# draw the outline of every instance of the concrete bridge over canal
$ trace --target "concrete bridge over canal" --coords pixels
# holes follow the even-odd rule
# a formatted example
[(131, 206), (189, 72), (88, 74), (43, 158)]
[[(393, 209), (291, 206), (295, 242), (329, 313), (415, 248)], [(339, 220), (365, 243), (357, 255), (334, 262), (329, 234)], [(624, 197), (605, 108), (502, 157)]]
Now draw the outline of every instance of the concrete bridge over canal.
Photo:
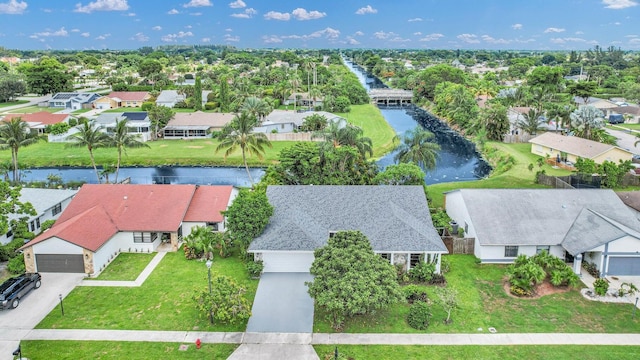
[(395, 89), (372, 89), (369, 91), (369, 95), (372, 100), (372, 102), (378, 105), (389, 106), (399, 106), (412, 104), (413, 92), (409, 90)]

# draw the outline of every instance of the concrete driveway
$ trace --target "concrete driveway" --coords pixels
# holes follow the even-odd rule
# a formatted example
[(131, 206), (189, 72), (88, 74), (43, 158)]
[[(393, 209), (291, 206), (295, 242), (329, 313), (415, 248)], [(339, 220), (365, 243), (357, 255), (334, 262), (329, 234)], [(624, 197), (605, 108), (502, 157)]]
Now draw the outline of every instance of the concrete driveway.
[(620, 127), (614, 126), (606, 126), (605, 130), (611, 135), (617, 138), (617, 145), (622, 148), (635, 154), (640, 154), (640, 148), (635, 148), (634, 143), (639, 139), (635, 136), (637, 132), (633, 132)]
[(18, 307), (15, 309), (0, 311), (0, 359), (12, 359), (12, 352), (17, 348), (19, 341), (45, 317), (50, 311), (60, 304), (59, 295), (62, 294), (63, 299), (80, 283), (85, 274), (53, 273), (41, 273), (42, 277), (42, 284), (40, 288), (32, 290), (29, 294), (22, 298)]
[(261, 277), (254, 300), (251, 317), (247, 326), (247, 332), (303, 333), (311, 333), (313, 328), (314, 306), (313, 299), (309, 296), (305, 282), (314, 279), (309, 273), (264, 273)]

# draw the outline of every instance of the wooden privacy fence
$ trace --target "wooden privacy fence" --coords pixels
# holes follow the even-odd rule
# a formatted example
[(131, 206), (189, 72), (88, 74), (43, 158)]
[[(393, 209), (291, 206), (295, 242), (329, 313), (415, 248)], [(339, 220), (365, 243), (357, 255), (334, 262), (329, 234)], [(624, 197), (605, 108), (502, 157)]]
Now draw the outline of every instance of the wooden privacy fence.
[(475, 238), (461, 238), (450, 236), (443, 236), (442, 239), (450, 255), (451, 254), (474, 254), (474, 248)]

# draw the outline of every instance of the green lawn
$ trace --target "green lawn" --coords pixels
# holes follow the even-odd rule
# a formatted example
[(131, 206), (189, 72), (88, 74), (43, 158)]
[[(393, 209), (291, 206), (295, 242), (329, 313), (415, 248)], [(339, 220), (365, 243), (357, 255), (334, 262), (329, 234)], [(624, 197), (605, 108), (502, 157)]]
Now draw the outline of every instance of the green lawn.
[[(471, 345), (463, 346), (395, 346), (373, 345), (338, 345), (338, 351), (342, 359), (362, 360), (367, 359), (385, 360), (408, 359), (429, 359), (440, 360), (445, 359), (504, 360), (539, 359), (572, 360), (577, 358), (584, 360), (619, 359), (624, 360), (636, 359), (640, 357), (640, 347), (624, 346), (544, 345), (520, 346), (475, 346)], [(336, 347), (332, 345), (315, 345), (314, 348), (321, 359), (332, 359)]]
[(5, 107), (13, 106), (18, 105), (24, 104), (30, 102), (27, 100), (15, 100), (17, 101), (4, 102), (0, 103), (0, 110)]
[(616, 124), (615, 126), (609, 125), (606, 126), (614, 130), (621, 130), (620, 127), (627, 129), (636, 130), (640, 130), (640, 124), (628, 124), (624, 123), (626, 124)]
[(21, 341), (22, 357), (32, 359), (55, 359), (59, 360), (70, 359), (74, 360), (79, 359), (138, 359), (142, 360), (155, 359), (225, 359), (239, 346), (235, 344), (202, 344), (201, 349), (196, 349), (195, 344), (189, 343), (186, 351), (179, 351), (180, 343), (132, 342), (88, 341), (54, 341), (30, 340), (32, 341)]
[(120, 253), (104, 270), (97, 278), (87, 278), (93, 280), (106, 280), (129, 281), (134, 281), (154, 257), (157, 253), (146, 254), (142, 253)]
[[(193, 260), (189, 261), (184, 258), (183, 251), (167, 254), (142, 286), (133, 288), (123, 287), (76, 287), (64, 300), (65, 313), (62, 317), (59, 309), (55, 309), (36, 327), (40, 328), (63, 329), (172, 330), (181, 331), (193, 330), (208, 331), (244, 331), (247, 322), (235, 324), (220, 324), (210, 325), (207, 318), (202, 316), (196, 311), (192, 298), (195, 289), (207, 289), (207, 269), (204, 262)], [(246, 297), (252, 302), (258, 284), (258, 280), (249, 280), (245, 267), (236, 255), (223, 259), (215, 257), (211, 274), (224, 274), (234, 278), (247, 289)]]
[(63, 110), (62, 108), (41, 107), (34, 105), (35, 106), (30, 106), (12, 110), (8, 111), (11, 113), (32, 113), (45, 111), (46, 112), (54, 113)]
[[(539, 169), (537, 165), (537, 159), (540, 157), (530, 152), (530, 144), (526, 143), (509, 144), (494, 142), (488, 142), (486, 146), (495, 148), (502, 154), (506, 154), (512, 156), (516, 162), (511, 169), (500, 174), (493, 174), (486, 179), (482, 179), (474, 181), (444, 183), (429, 185), (427, 188), (430, 200), (430, 206), (434, 208), (444, 207), (444, 193), (450, 191), (462, 188), (546, 188), (546, 186), (534, 183), (534, 178), (535, 174)], [(556, 169), (545, 163), (542, 168), (549, 175), (555, 175), (559, 176), (571, 174), (569, 170)], [(534, 164), (534, 170), (530, 171), (528, 168), (529, 164)]]
[(351, 123), (362, 128), (365, 136), (371, 138), (374, 148), (374, 158), (378, 158), (382, 156), (395, 148), (396, 144), (393, 144), (393, 139), (396, 134), (393, 129), (384, 118), (377, 106), (370, 104), (352, 105), (350, 113), (340, 113), (337, 115), (344, 117)]
[[(196, 140), (162, 140), (147, 142), (150, 148), (143, 148), (127, 149), (126, 154), (122, 160), (122, 166), (153, 166), (172, 165), (235, 166), (242, 165), (241, 151), (237, 150), (224, 161), (224, 150), (216, 154), (215, 149), (219, 142), (213, 139), (198, 139)], [(71, 148), (62, 143), (53, 143), (41, 142), (20, 149), (19, 160), (20, 165), (27, 168), (34, 167), (79, 166), (87, 167), (91, 166), (89, 154), (85, 148)], [(348, 116), (354, 123), (362, 125), (366, 136), (371, 137), (373, 141), (375, 156), (379, 156), (392, 148), (391, 140), (395, 134), (374, 105), (366, 105), (352, 106), (352, 112)], [(263, 161), (254, 156), (246, 157), (250, 166), (266, 166), (276, 161), (281, 150), (294, 144), (290, 141), (274, 141), (271, 148), (267, 148)], [(94, 150), (95, 159), (97, 164), (115, 164), (116, 152), (115, 148), (102, 148)], [(10, 149), (0, 151), (0, 162), (8, 162), (11, 158)]]
[(80, 110), (76, 110), (71, 113), (71, 114), (76, 115), (82, 114), (88, 112), (92, 110), (93, 109), (78, 109)]
[[(453, 311), (452, 316), (453, 324), (445, 325), (442, 321), (447, 315), (437, 304), (432, 306), (432, 323), (426, 331), (420, 331), (410, 328), (406, 322), (409, 305), (399, 304), (385, 311), (380, 311), (374, 315), (356, 317), (346, 323), (344, 332), (355, 333), (477, 333), (480, 327), (486, 334), (489, 327), (494, 327), (501, 333), (518, 333), (522, 332), (539, 333), (557, 332), (568, 333), (640, 333), (640, 319), (630, 319), (633, 308), (632, 304), (618, 304), (597, 302), (584, 299), (578, 290), (544, 296), (537, 299), (523, 299), (510, 296), (503, 289), (505, 265), (480, 265), (475, 263), (475, 257), (470, 255), (448, 255), (451, 262), (451, 271), (446, 274), (447, 284), (457, 290), (459, 295), (459, 308)], [(315, 313), (314, 332), (333, 332), (320, 310)], [(431, 300), (435, 298), (431, 286), (427, 291)]]

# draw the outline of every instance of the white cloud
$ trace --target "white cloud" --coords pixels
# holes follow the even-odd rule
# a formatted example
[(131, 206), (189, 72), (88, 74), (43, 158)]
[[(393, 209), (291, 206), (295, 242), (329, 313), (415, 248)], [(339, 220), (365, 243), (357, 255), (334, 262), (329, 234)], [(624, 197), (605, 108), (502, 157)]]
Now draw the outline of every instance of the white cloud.
[(378, 31), (373, 34), (375, 38), (382, 40), (390, 39), (390, 38), (398, 36), (398, 34), (391, 32)]
[(80, 32), (80, 30), (76, 28), (75, 28), (69, 31), (73, 32)]
[(152, 29), (152, 30), (157, 31), (163, 30), (162, 29), (162, 27), (160, 26), (154, 26)]
[(179, 14), (179, 11), (176, 9), (171, 9), (171, 10), (167, 12), (167, 14), (172, 15)]
[(209, 1), (211, 0), (192, 0), (182, 6), (186, 8), (195, 7), (202, 7), (213, 6), (213, 4)]
[(416, 18), (408, 19), (408, 22), (422, 22), (423, 20), (422, 18), (418, 17)]
[(79, 3), (76, 6), (75, 12), (86, 13), (91, 13), (95, 11), (124, 11), (129, 9), (129, 4), (128, 6), (127, 0), (95, 0), (97, 1), (91, 2), (84, 6)]
[(206, 37), (204, 38), (203, 39), (202, 37), (201, 42), (205, 43), (209, 43), (211, 42), (211, 38)]
[(225, 34), (224, 36), (224, 40), (230, 42), (238, 42), (240, 41), (240, 37), (238, 36), (233, 36), (229, 34)]
[(361, 31), (357, 31), (353, 34), (356, 36), (364, 36), (364, 33)]
[(515, 30), (519, 30), (523, 28), (523, 25), (519, 23), (517, 23), (510, 26)]
[(631, 44), (640, 44), (640, 38), (632, 38), (634, 39), (630, 39), (629, 42)]
[(271, 43), (282, 43), (283, 41), (282, 39), (275, 35), (270, 35), (268, 36), (264, 35), (266, 36), (262, 36), (263, 42), (266, 43), (270, 44)]
[(0, 14), (22, 14), (27, 9), (28, 5), (25, 1), (10, 0), (8, 3), (0, 3)]
[(359, 15), (369, 14), (373, 14), (377, 13), (377, 9), (371, 7), (371, 5), (367, 5), (366, 7), (363, 7), (357, 10), (355, 13)]
[(444, 37), (444, 35), (439, 33), (431, 33), (433, 34), (428, 34), (421, 38), (419, 41), (424, 42), (432, 41), (436, 41), (443, 37)]
[(53, 31), (48, 30), (43, 32), (35, 33), (29, 37), (31, 37), (31, 38), (52, 37), (64, 37), (68, 36), (68, 30), (67, 32), (63, 26), (59, 30)]
[(86, 38), (90, 37), (90, 33), (88, 32), (84, 32), (80, 34), (81, 36)]
[(458, 35), (457, 38), (464, 42), (469, 43), (479, 43), (480, 41), (476, 35), (474, 34), (465, 34)]
[(581, 31), (580, 31), (576, 31), (575, 34), (577, 35), (581, 35), (585, 33)]
[(569, 37), (565, 38), (553, 38), (549, 41), (555, 44), (563, 44), (567, 42), (586, 42), (586, 40), (581, 38), (575, 38)]
[(488, 35), (482, 35), (481, 37), (483, 41), (493, 44), (507, 44), (511, 43), (511, 40), (501, 39), (503, 38), (497, 39), (496, 39)]
[(185, 28), (190, 29), (192, 28), (192, 25), (188, 25), (184, 26)]
[(352, 37), (348, 36), (347, 36), (346, 40), (349, 45), (358, 45), (361, 43)]
[(129, 13), (124, 16), (127, 16), (132, 17), (136, 16), (136, 13)]
[(225, 31), (227, 32), (231, 32), (234, 30), (230, 28), (226, 28)]
[(422, 35), (422, 32), (414, 32), (413, 34), (414, 36), (418, 36)]
[(267, 20), (275, 20), (286, 21), (290, 20), (290, 14), (288, 13), (284, 13), (272, 11), (268, 11), (263, 17)]
[(149, 40), (149, 37), (144, 34), (145, 33), (139, 32), (138, 32), (130, 39), (141, 42), (145, 42)]
[(108, 33), (106, 34), (100, 35), (95, 38), (97, 40), (104, 40), (111, 36), (112, 35)]
[(192, 12), (194, 13), (189, 13), (189, 15), (194, 16), (201, 16), (202, 14), (202, 12)]
[(161, 37), (161, 40), (165, 42), (175, 42), (178, 40), (177, 39), (194, 36), (193, 35), (193, 33), (189, 31), (187, 32), (180, 31), (180, 32), (173, 34), (168, 34), (164, 36)]
[(544, 33), (560, 33), (565, 31), (565, 29), (564, 28), (560, 28), (550, 27), (545, 30), (544, 29)]
[(606, 5), (605, 8), (614, 9), (622, 9), (630, 7), (637, 6), (639, 2), (632, 0), (602, 0), (602, 4)]
[(341, 31), (328, 27), (322, 30), (319, 30), (307, 35), (292, 35), (282, 36), (279, 38), (286, 39), (299, 39), (306, 40), (319, 38), (323, 37), (332, 40), (338, 39)]
[(243, 13), (235, 13), (230, 15), (230, 16), (238, 18), (251, 18), (254, 16), (253, 15), (257, 14), (257, 10), (256, 10), (253, 8), (246, 8)]
[(230, 3), (229, 2), (229, 7), (232, 8), (242, 8), (246, 7), (246, 4), (241, 0), (236, 0), (238, 1), (234, 1)]
[(298, 8), (292, 11), (292, 13), (293, 17), (297, 20), (303, 21), (306, 20), (312, 20), (321, 18), (326, 16), (326, 13), (317, 11), (316, 10), (310, 11), (308, 12), (306, 9), (302, 8)]

